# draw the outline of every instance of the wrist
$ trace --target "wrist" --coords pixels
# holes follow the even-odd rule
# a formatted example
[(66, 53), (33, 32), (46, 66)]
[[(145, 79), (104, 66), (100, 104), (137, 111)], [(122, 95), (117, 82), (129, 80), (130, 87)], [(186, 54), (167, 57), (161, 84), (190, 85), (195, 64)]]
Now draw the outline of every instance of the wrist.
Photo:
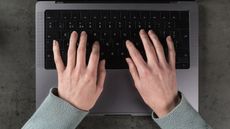
[(165, 116), (169, 113), (179, 104), (180, 100), (180, 96), (178, 94), (173, 100), (165, 104), (165, 105), (158, 109), (155, 109), (154, 111), (158, 118), (159, 117), (160, 119), (160, 117), (164, 117)]

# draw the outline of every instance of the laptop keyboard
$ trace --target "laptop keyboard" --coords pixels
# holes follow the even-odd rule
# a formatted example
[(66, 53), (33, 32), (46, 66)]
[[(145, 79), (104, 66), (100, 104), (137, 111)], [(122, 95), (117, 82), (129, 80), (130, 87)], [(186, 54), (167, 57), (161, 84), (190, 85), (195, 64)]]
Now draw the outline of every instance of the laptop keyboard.
[(91, 50), (92, 45), (95, 40), (99, 41), (100, 45), (100, 59), (106, 59), (106, 68), (111, 69), (125, 69), (129, 68), (124, 58), (129, 57), (128, 51), (125, 46), (125, 42), (127, 39), (131, 40), (140, 52), (146, 61), (146, 57), (143, 45), (139, 36), (139, 30), (144, 29), (147, 31), (151, 29), (158, 35), (161, 42), (164, 48), (165, 53), (167, 56), (167, 45), (165, 40), (168, 35), (171, 35), (174, 41), (174, 45), (176, 50), (176, 69), (188, 69), (190, 65), (189, 56), (189, 11), (155, 11), (117, 10), (45, 10), (45, 49), (44, 53), (45, 57), (45, 69), (55, 69), (55, 65), (53, 57), (52, 46), (52, 42), (54, 38), (59, 42), (61, 51), (61, 55), (65, 66), (67, 62), (67, 54), (69, 43), (70, 35), (72, 31), (76, 31), (79, 33), (82, 31), (86, 31), (88, 35), (87, 52), (86, 57), (88, 61)]

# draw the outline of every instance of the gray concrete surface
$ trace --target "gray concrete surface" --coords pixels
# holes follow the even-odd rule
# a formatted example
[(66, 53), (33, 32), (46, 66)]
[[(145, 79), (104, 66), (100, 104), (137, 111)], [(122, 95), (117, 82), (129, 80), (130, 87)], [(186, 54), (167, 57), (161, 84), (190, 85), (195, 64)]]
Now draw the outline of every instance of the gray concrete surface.
[[(34, 57), (35, 53), (35, 25), (34, 20), (35, 0), (0, 0), (0, 129), (16, 129), (21, 127), (29, 118), (35, 110), (35, 61)], [(200, 10), (200, 82), (200, 113), (205, 120), (215, 129), (229, 129), (230, 127), (230, 75), (230, 26), (230, 0), (199, 0)], [(136, 117), (122, 116), (108, 117), (88, 117), (80, 124), (79, 129), (142, 129), (153, 129), (158, 128), (149, 117)]]

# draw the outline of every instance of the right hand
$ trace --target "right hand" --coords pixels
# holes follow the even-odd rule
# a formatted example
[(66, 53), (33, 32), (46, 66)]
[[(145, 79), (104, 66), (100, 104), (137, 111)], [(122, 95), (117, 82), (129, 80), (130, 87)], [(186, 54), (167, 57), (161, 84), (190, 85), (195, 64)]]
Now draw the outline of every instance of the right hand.
[(140, 36), (144, 46), (145, 51), (147, 58), (147, 62), (145, 62), (138, 50), (135, 47), (131, 41), (126, 41), (126, 45), (129, 52), (131, 58), (126, 58), (127, 64), (128, 62), (130, 72), (133, 79), (136, 87), (142, 97), (147, 105), (160, 117), (164, 116), (170, 112), (176, 105), (178, 100), (178, 94), (176, 78), (175, 57), (175, 52), (173, 42), (171, 36), (167, 37), (167, 43), (169, 52), (168, 59), (168, 63), (164, 53), (163, 48), (158, 38), (155, 33), (151, 30), (147, 33), (143, 30), (140, 31)]

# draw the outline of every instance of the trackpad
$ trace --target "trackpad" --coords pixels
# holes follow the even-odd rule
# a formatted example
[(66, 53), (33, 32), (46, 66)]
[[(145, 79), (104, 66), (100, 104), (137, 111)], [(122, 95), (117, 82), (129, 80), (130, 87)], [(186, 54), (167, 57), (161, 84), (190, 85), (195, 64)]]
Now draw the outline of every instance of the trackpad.
[(103, 92), (97, 102), (93, 109), (91, 111), (92, 114), (97, 114), (106, 115), (111, 114), (116, 115), (128, 114), (133, 115), (140, 115), (149, 114), (150, 116), (151, 110), (144, 102), (136, 89), (134, 85), (133, 80), (128, 70), (107, 70), (107, 74)]

